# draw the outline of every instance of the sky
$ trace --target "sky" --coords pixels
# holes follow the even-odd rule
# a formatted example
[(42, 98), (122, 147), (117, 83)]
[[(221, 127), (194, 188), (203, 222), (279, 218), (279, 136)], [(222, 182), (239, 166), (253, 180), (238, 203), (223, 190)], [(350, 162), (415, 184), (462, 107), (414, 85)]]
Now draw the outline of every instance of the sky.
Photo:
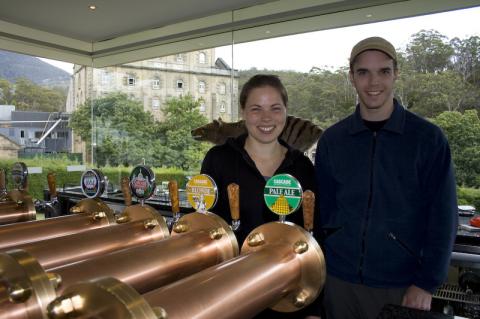
[[(457, 37), (463, 39), (473, 36), (480, 36), (480, 7), (469, 9), (459, 10), (425, 16), (415, 17), (335, 29), (307, 33), (234, 45), (233, 58), (233, 64), (231, 46), (216, 48), (216, 57), (220, 57), (236, 69), (243, 70), (252, 68), (275, 70), (293, 70), (307, 73), (312, 67), (329, 68), (335, 69), (348, 64), (348, 56), (353, 45), (362, 39), (371, 36), (381, 36), (390, 41), (396, 48), (404, 50), (412, 35), (423, 29), (433, 29), (446, 36), (450, 39)], [(73, 68), (72, 64), (53, 60), (41, 59), (65, 70), (71, 74)]]

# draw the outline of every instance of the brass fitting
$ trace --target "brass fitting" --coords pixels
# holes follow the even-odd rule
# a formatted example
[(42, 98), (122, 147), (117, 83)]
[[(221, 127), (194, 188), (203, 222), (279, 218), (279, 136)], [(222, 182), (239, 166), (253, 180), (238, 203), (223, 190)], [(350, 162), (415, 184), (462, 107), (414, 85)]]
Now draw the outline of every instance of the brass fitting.
[(82, 207), (80, 206), (74, 205), (76, 206), (71, 207), (70, 210), (71, 213), (82, 213), (83, 211)]
[(210, 230), (209, 235), (212, 240), (219, 240), (223, 235), (222, 229), (221, 228), (218, 228)]
[(122, 214), (120, 215), (116, 215), (115, 220), (117, 224), (121, 224), (126, 223), (130, 221), (130, 217), (126, 214)]
[(100, 220), (102, 219), (107, 217), (105, 216), (107, 216), (105, 212), (96, 212), (92, 214), (92, 219), (96, 221)]
[(305, 306), (309, 297), (309, 295), (306, 291), (302, 290), (301, 292), (297, 294), (294, 298), (294, 304), (297, 308), (301, 308)]
[(146, 230), (150, 230), (155, 228), (155, 227), (159, 225), (159, 224), (158, 220), (154, 219), (148, 219), (144, 221), (144, 227)]
[(53, 286), (55, 290), (56, 289), (60, 286), (62, 282), (62, 278), (59, 274), (55, 273), (47, 273), (47, 276), (50, 282)]
[(152, 309), (158, 319), (167, 319), (168, 317), (168, 315), (164, 308), (160, 307), (153, 307)]
[(187, 224), (184, 222), (177, 222), (173, 227), (173, 231), (177, 233), (182, 233), (187, 232), (189, 228)]
[(84, 303), (84, 298), (79, 295), (67, 295), (56, 299), (50, 303), (47, 307), (48, 318), (54, 319), (69, 318), (69, 314), (73, 313), (78, 309), (82, 307)]
[(8, 288), (8, 292), (9, 300), (14, 303), (20, 303), (24, 302), (29, 299), (32, 293), (32, 287), (27, 284), (28, 283), (12, 283), (14, 284), (10, 284)]
[(252, 247), (260, 246), (264, 244), (265, 243), (265, 239), (263, 234), (259, 232), (260, 233), (253, 233), (248, 236), (247, 241), (248, 245)]
[(300, 254), (302, 254), (306, 252), (309, 248), (308, 243), (305, 242), (305, 241), (299, 240), (301, 241), (297, 241), (294, 245), (294, 249), (295, 253)]

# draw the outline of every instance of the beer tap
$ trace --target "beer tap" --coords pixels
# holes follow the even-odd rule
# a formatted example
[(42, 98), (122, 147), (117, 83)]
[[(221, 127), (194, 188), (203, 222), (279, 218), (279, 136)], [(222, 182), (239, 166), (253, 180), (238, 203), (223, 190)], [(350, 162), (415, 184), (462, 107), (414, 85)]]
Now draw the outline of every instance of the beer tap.
[(4, 169), (0, 169), (0, 202), (4, 202), (9, 200), (9, 199), (6, 187), (6, 180), (5, 171)]
[(232, 223), (231, 227), (234, 232), (238, 230), (240, 226), (240, 219), (239, 198), (239, 185), (234, 183), (232, 183), (228, 185), (227, 189), (230, 209), (232, 221)]
[(168, 225), (170, 229), (171, 229), (174, 224), (179, 220), (180, 216), (179, 200), (178, 185), (176, 180), (170, 180), (168, 184), (169, 194), (171, 205), (171, 209), (173, 216), (172, 214), (173, 219), (168, 222)]
[(45, 217), (48, 218), (53, 217), (57, 217), (61, 215), (61, 211), (60, 204), (58, 200), (56, 186), (56, 177), (55, 173), (51, 172), (47, 174), (47, 180), (50, 196), (50, 201), (45, 201), (35, 200), (35, 208), (40, 211), (44, 212)]
[(314, 216), (315, 198), (315, 194), (310, 190), (306, 190), (303, 194), (302, 206), (303, 214), (304, 226), (305, 230), (309, 232), (313, 236)]
[(132, 205), (132, 197), (129, 184), (130, 184), (130, 181), (128, 177), (124, 176), (121, 180), (121, 187), (124, 198), (124, 202), (127, 207)]

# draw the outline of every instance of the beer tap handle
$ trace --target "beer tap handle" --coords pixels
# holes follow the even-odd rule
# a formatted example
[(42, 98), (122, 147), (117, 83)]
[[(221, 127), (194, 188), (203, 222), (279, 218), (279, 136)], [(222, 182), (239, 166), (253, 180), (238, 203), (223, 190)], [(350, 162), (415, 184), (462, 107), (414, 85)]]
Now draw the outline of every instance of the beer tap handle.
[(168, 184), (169, 196), (171, 204), (171, 210), (173, 214), (173, 223), (177, 222), (180, 216), (179, 211), (180, 213), (179, 202), (179, 198), (178, 185), (176, 180), (172, 180), (168, 182)]
[(230, 209), (232, 221), (232, 230), (235, 231), (240, 227), (240, 219), (239, 198), (239, 185), (234, 183), (232, 183), (228, 185), (227, 189)]
[(129, 178), (125, 176), (121, 178), (121, 187), (124, 198), (125, 205), (127, 206), (127, 207), (132, 205), (132, 197), (129, 184), (130, 182)]
[(57, 199), (56, 179), (56, 176), (54, 172), (51, 172), (47, 174), (47, 178), (48, 186), (50, 194), (50, 201), (53, 201)]
[(7, 195), (6, 184), (6, 178), (5, 171), (4, 169), (0, 169), (0, 200), (6, 200)]
[(304, 227), (308, 232), (313, 233), (314, 219), (315, 196), (315, 194), (310, 190), (306, 190), (303, 194), (302, 208), (303, 210)]

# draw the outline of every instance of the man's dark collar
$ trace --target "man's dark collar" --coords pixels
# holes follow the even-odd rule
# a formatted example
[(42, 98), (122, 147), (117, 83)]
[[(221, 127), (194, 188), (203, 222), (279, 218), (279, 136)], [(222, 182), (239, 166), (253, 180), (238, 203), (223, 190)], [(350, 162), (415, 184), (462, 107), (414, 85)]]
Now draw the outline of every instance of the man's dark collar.
[[(398, 103), (397, 99), (394, 99), (394, 107), (392, 113), (390, 117), (381, 130), (386, 130), (400, 134), (404, 133), (405, 115), (406, 111), (402, 105)], [(349, 130), (349, 134), (353, 135), (361, 132), (369, 130), (365, 125), (361, 116), (360, 111), (360, 106), (361, 105), (357, 104), (355, 112), (350, 116)]]

